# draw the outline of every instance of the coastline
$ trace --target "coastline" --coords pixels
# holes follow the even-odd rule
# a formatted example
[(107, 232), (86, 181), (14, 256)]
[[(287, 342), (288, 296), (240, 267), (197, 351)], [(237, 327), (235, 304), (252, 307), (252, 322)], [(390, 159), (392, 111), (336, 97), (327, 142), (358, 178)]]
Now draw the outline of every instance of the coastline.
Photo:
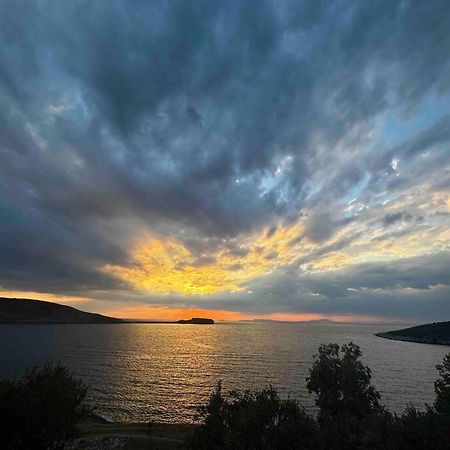
[(439, 339), (434, 337), (426, 338), (416, 338), (411, 336), (393, 335), (388, 332), (383, 333), (376, 333), (375, 336), (380, 337), (386, 339), (400, 341), (418, 343), (424, 344), (437, 345), (450, 346), (450, 341), (444, 340)]
[(184, 448), (184, 443), (186, 439), (193, 431), (197, 425), (193, 424), (180, 423), (172, 424), (151, 422), (150, 424), (139, 422), (132, 423), (118, 422), (106, 423), (94, 416), (89, 421), (83, 422), (77, 425), (78, 436), (74, 439), (66, 444), (65, 450), (97, 449), (122, 448), (129, 450), (137, 450), (150, 448), (154, 447), (163, 450), (168, 450)]

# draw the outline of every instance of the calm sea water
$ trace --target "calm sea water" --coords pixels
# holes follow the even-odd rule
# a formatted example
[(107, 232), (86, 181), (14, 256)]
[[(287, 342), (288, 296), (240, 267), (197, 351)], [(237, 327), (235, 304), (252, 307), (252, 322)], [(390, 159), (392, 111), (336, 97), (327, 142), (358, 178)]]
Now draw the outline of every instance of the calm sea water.
[(384, 404), (393, 411), (401, 412), (409, 401), (418, 407), (433, 401), (433, 383), (437, 376), (435, 366), (450, 351), (450, 347), (419, 344), (386, 340), (373, 336), (375, 332), (386, 331), (393, 326), (313, 323), (240, 323), (209, 326), (157, 324), (93, 325), (0, 325), (0, 375), (11, 376), (18, 375), (28, 366), (48, 360), (58, 360), (67, 365), (90, 386), (90, 399), (99, 412), (118, 420), (131, 421), (189, 422), (195, 420), (197, 405), (205, 402), (215, 384), (222, 378), (225, 391), (233, 389), (261, 388), (271, 384), (279, 389), (282, 394), (298, 398), (308, 409), (313, 410), (314, 398), (306, 391), (305, 381), (315, 353), (321, 343), (335, 342), (341, 344), (351, 340), (361, 346), (364, 361), (372, 368), (374, 385), (381, 391)]

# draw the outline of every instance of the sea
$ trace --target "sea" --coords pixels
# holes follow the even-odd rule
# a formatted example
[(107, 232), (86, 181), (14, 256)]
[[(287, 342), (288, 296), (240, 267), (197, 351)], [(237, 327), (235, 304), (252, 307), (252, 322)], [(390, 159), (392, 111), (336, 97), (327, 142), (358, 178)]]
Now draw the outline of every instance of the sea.
[(218, 323), (210, 326), (167, 324), (62, 325), (0, 325), (0, 376), (12, 377), (20, 376), (26, 368), (47, 361), (58, 361), (67, 366), (89, 386), (88, 400), (99, 414), (117, 421), (134, 422), (152, 421), (170, 423), (194, 422), (198, 420), (197, 407), (205, 402), (220, 379), (225, 393), (238, 389), (260, 389), (270, 385), (278, 389), (280, 395), (297, 399), (308, 411), (315, 413), (314, 396), (307, 391), (306, 379), (319, 345), (329, 343), (342, 344), (351, 341), (359, 345), (363, 353), (363, 361), (372, 369), (373, 383), (382, 395), (382, 403), (393, 412), (401, 413), (409, 403), (421, 408), (434, 400), (434, 382), (437, 377), (436, 365), (450, 352), (450, 347), (388, 340), (376, 337), (374, 333), (396, 329), (391, 325), (346, 324), (338, 323), (303, 323), (252, 322), (248, 323)]

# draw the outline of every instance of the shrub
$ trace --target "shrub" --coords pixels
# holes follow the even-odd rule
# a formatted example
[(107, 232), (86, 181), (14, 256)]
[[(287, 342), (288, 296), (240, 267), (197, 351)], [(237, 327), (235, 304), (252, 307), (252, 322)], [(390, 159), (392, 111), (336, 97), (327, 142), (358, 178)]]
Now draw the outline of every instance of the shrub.
[(271, 387), (258, 391), (232, 392), (229, 400), (223, 399), (220, 382), (210, 397), (209, 401), (200, 411), (204, 419), (203, 423), (194, 433), (189, 443), (189, 447), (193, 449), (257, 449), (264, 450), (313, 449), (317, 448), (317, 429), (314, 419), (306, 414), (302, 407), (295, 401), (291, 399), (280, 399), (276, 390)]
[(0, 436), (0, 447), (7, 449), (53, 449), (62, 448), (64, 441), (73, 434), (75, 425), (89, 410), (83, 403), (87, 390), (85, 385), (79, 380), (75, 379), (71, 372), (63, 365), (47, 363), (41, 367), (35, 367), (26, 371), (23, 377), (15, 381), (1, 380), (0, 385), (0, 421), (4, 426), (4, 430)]
[(436, 398), (432, 406), (426, 406), (425, 411), (419, 411), (412, 406), (408, 406), (406, 410), (397, 420), (395, 430), (394, 448), (399, 450), (431, 448), (435, 450), (442, 450), (450, 448), (450, 353), (444, 357), (443, 363), (436, 366), (439, 376), (435, 383), (435, 388)]
[(439, 364), (435, 367), (438, 371), (440, 377), (435, 383), (435, 387), (436, 399), (434, 405), (435, 410), (444, 417), (450, 422), (450, 353), (445, 356), (442, 364)]
[(371, 370), (360, 361), (361, 351), (357, 345), (350, 343), (340, 347), (334, 344), (320, 346), (307, 380), (308, 389), (316, 394), (316, 404), (319, 409), (317, 420), (309, 416), (297, 402), (291, 399), (281, 399), (275, 389), (271, 387), (258, 391), (232, 392), (229, 398), (223, 398), (221, 382), (214, 390), (207, 404), (200, 408), (202, 423), (194, 433), (188, 443), (188, 448), (215, 450), (242, 449), (247, 450), (319, 449), (330, 450), (417, 450), (428, 449), (439, 450), (450, 449), (450, 354), (445, 357), (443, 363), (437, 366), (439, 377), (435, 384), (436, 400), (432, 406), (427, 406), (423, 412), (409, 405), (401, 416), (390, 413), (380, 405), (380, 395), (371, 384)]

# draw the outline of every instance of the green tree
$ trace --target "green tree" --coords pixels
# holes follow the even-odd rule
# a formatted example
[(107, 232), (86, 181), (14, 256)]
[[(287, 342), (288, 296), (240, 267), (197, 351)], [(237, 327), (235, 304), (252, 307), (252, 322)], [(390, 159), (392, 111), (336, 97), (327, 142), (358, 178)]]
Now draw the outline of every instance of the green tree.
[(396, 418), (394, 429), (393, 449), (398, 450), (418, 450), (427, 449), (440, 450), (449, 449), (449, 441), (443, 440), (438, 421), (438, 416), (433, 408), (426, 407), (424, 411), (420, 411), (411, 405), (409, 405), (401, 416)]
[(372, 417), (371, 421), (365, 425), (365, 436), (362, 448), (377, 450), (421, 450), (425, 449), (442, 450), (450, 450), (450, 418), (449, 414), (450, 396), (450, 354), (444, 358), (443, 363), (436, 366), (440, 377), (435, 382), (436, 399), (433, 405), (425, 405), (424, 410), (419, 410), (410, 404), (400, 417), (384, 411)]
[(308, 391), (316, 394), (316, 404), (319, 408), (318, 421), (326, 449), (358, 449), (361, 444), (364, 432), (364, 426), (371, 420), (372, 416), (380, 413), (382, 409), (379, 403), (380, 395), (371, 384), (371, 370), (360, 361), (361, 353), (360, 347), (351, 342), (340, 347), (336, 344), (321, 345), (310, 370), (307, 385)]
[(203, 422), (194, 433), (189, 444), (191, 449), (226, 450), (230, 449), (257, 450), (311, 449), (336, 450), (450, 450), (450, 354), (445, 357), (442, 364), (437, 365), (439, 377), (435, 384), (436, 399), (432, 406), (426, 406), (424, 410), (418, 410), (410, 404), (401, 416), (388, 412), (380, 404), (380, 395), (371, 384), (371, 370), (361, 362), (361, 350), (356, 344), (349, 343), (341, 347), (335, 344), (322, 345), (314, 359), (307, 381), (307, 388), (316, 395), (316, 403), (319, 409), (317, 422), (305, 412), (297, 402), (290, 399), (281, 399), (272, 387), (258, 391), (235, 392), (225, 399), (220, 383), (211, 395), (208, 403), (201, 408)]
[(435, 383), (435, 387), (436, 399), (434, 403), (434, 407), (439, 414), (448, 419), (450, 423), (450, 353), (444, 357), (443, 363), (436, 366), (440, 377)]
[(198, 409), (199, 415), (203, 420), (203, 422), (199, 429), (194, 432), (189, 444), (192, 449), (220, 449), (225, 448), (225, 427), (228, 404), (222, 394), (222, 384), (220, 380), (216, 387), (210, 395), (208, 403), (199, 407)]
[(231, 392), (230, 399), (223, 399), (220, 383), (211, 396), (208, 404), (201, 409), (204, 416), (204, 422), (194, 433), (189, 443), (191, 449), (227, 449), (258, 450), (277, 450), (316, 449), (318, 444), (317, 437), (317, 427), (314, 419), (306, 414), (297, 402), (291, 399), (281, 399), (274, 387), (269, 387), (260, 391)]
[(0, 422), (5, 425), (0, 437), (0, 448), (11, 449), (32, 449), (37, 450), (62, 448), (65, 440), (73, 434), (75, 424), (90, 411), (83, 403), (87, 390), (86, 386), (81, 381), (76, 379), (67, 368), (59, 364), (48, 363), (40, 367), (35, 367), (27, 370), (23, 377), (14, 381), (4, 380), (0, 381)]

